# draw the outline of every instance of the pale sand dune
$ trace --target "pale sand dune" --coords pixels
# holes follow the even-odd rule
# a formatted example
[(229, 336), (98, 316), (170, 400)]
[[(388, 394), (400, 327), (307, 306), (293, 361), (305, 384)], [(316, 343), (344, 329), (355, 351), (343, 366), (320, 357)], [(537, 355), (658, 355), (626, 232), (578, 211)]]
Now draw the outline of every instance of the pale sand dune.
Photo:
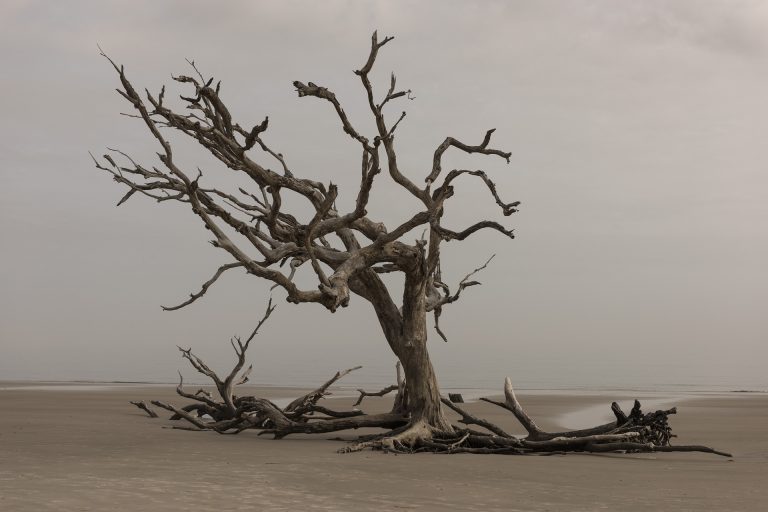
[[(162, 399), (176, 402), (173, 386), (46, 390), (17, 388), (3, 383), (0, 398), (0, 511), (58, 511), (283, 510), (550, 510), (555, 511), (764, 510), (768, 503), (768, 395), (736, 394), (689, 399), (679, 404), (680, 415), (672, 417), (673, 427), (685, 444), (705, 444), (734, 453), (734, 460), (704, 454), (520, 456), (431, 455), (400, 456), (369, 452), (341, 455), (335, 453), (341, 442), (328, 440), (332, 435), (311, 438), (300, 436), (274, 441), (247, 432), (237, 436), (190, 432), (160, 428), (173, 422), (150, 419), (127, 402), (131, 399)], [(607, 409), (611, 396), (521, 395), (520, 399), (544, 428), (555, 428), (563, 414), (604, 402)], [(485, 403), (472, 403), (467, 408), (514, 431), (519, 431), (509, 413)], [(259, 395), (278, 399), (298, 395), (300, 391), (281, 388), (258, 389)], [(374, 398), (364, 403), (372, 412), (386, 407), (387, 400)], [(338, 399), (339, 406), (350, 399)]]

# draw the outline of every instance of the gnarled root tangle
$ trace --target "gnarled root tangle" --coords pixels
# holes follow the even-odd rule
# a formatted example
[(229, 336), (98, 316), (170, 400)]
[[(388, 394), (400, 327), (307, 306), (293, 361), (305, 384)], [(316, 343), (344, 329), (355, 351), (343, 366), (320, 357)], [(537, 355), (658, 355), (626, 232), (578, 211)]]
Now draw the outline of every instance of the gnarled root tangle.
[(549, 454), (561, 454), (570, 452), (623, 453), (656, 452), (702, 452), (731, 457), (729, 453), (698, 445), (671, 445), (673, 436), (668, 420), (669, 415), (677, 413), (676, 408), (644, 414), (639, 401), (635, 400), (634, 406), (629, 415), (625, 414), (615, 401), (611, 407), (617, 421), (586, 429), (551, 433), (544, 431), (528, 416), (515, 395), (510, 379), (505, 380), (505, 402), (500, 402), (485, 398), (483, 400), (509, 410), (526, 430), (528, 434), (524, 439), (510, 435), (494, 424), (470, 414), (448, 400), (443, 398), (443, 404), (460, 415), (460, 422), (466, 425), (479, 425), (489, 432), (476, 431), (470, 428), (456, 430), (452, 436), (443, 437), (435, 436), (431, 439), (423, 441), (412, 451), (429, 451), (443, 453)]
[[(355, 407), (367, 396), (382, 396), (397, 390), (393, 408), (389, 413), (367, 414), (360, 410), (338, 411), (318, 405), (319, 400), (328, 394), (328, 388), (342, 377), (359, 367), (338, 372), (318, 388), (298, 398), (282, 409), (268, 400), (251, 396), (238, 397), (232, 394), (233, 383), (242, 384), (247, 378), (234, 379), (244, 364), (244, 352), (248, 345), (238, 341), (235, 345), (239, 361), (228, 377), (222, 380), (189, 350), (182, 349), (183, 356), (199, 371), (213, 380), (221, 396), (220, 401), (204, 390), (193, 393), (186, 392), (180, 382), (177, 393), (196, 402), (181, 408), (157, 401), (152, 404), (175, 413), (170, 419), (184, 419), (194, 426), (187, 430), (210, 430), (220, 433), (238, 433), (248, 429), (256, 429), (261, 434), (272, 434), (276, 440), (295, 433), (327, 433), (360, 428), (384, 428), (387, 432), (363, 436), (338, 451), (347, 453), (370, 449), (393, 453), (460, 453), (524, 455), (531, 454), (546, 455), (576, 452), (606, 453), (679, 452), (695, 451), (731, 457), (729, 453), (698, 445), (673, 445), (669, 416), (677, 413), (676, 408), (643, 413), (639, 401), (635, 401), (633, 409), (626, 415), (615, 402), (610, 406), (617, 420), (587, 429), (557, 432), (543, 431), (526, 412), (516, 397), (509, 377), (505, 382), (505, 400), (480, 399), (510, 411), (528, 433), (525, 437), (515, 436), (489, 421), (471, 414), (446, 398), (442, 399), (442, 404), (459, 415), (458, 421), (466, 427), (453, 426), (450, 431), (434, 427), (426, 420), (409, 418), (407, 414), (407, 395), (405, 381), (398, 370), (398, 383), (373, 393), (362, 391)], [(151, 414), (145, 402), (131, 402)]]
[[(184, 419), (194, 427), (187, 430), (210, 430), (220, 433), (238, 433), (248, 429), (256, 429), (261, 434), (272, 434), (276, 440), (295, 433), (327, 433), (360, 428), (384, 428), (387, 432), (363, 436), (338, 451), (347, 453), (370, 449), (393, 453), (459, 453), (523, 455), (530, 454), (548, 455), (575, 452), (607, 453), (676, 452), (696, 451), (730, 457), (730, 454), (704, 446), (671, 444), (673, 436), (668, 417), (677, 412), (675, 408), (647, 413), (642, 412), (640, 403), (636, 400), (633, 409), (626, 415), (615, 402), (610, 406), (617, 420), (587, 429), (557, 432), (545, 432), (527, 414), (515, 395), (510, 379), (505, 381), (505, 400), (480, 399), (510, 411), (528, 433), (526, 437), (512, 435), (493, 423), (473, 415), (446, 398), (442, 399), (442, 404), (459, 415), (458, 421), (466, 427), (453, 426), (451, 431), (436, 428), (423, 419), (415, 420), (407, 416), (407, 396), (405, 383), (398, 371), (398, 383), (379, 392), (369, 393), (361, 390), (356, 406), (367, 396), (381, 396), (397, 390), (392, 412), (369, 415), (358, 409), (338, 411), (318, 405), (319, 400), (328, 394), (328, 388), (342, 377), (360, 367), (338, 372), (321, 386), (281, 408), (268, 400), (251, 396), (238, 397), (231, 394), (231, 384), (243, 365), (241, 358), (244, 350), (238, 350), (238, 364), (229, 376), (222, 380), (189, 350), (182, 350), (183, 355), (196, 369), (212, 378), (221, 395), (221, 401), (214, 400), (211, 394), (201, 390), (193, 394), (184, 391), (181, 382), (177, 389), (178, 394), (197, 402), (182, 408), (156, 401), (152, 404), (175, 413), (171, 419)], [(145, 402), (131, 402), (151, 414)]]
[[(339, 451), (347, 453), (368, 449), (397, 453), (433, 452), (439, 453), (528, 454), (559, 454), (573, 452), (652, 452), (697, 451), (730, 457), (731, 455), (705, 446), (671, 445), (673, 436), (668, 419), (677, 409), (643, 413), (638, 400), (629, 414), (625, 414), (615, 402), (611, 405), (616, 421), (586, 429), (560, 432), (547, 432), (541, 429), (525, 411), (515, 395), (510, 379), (505, 379), (505, 400), (480, 399), (510, 411), (528, 433), (526, 437), (515, 436), (487, 420), (475, 416), (444, 397), (441, 403), (459, 415), (458, 422), (467, 427), (451, 426), (442, 417), (432, 422), (427, 418), (410, 416), (406, 381), (397, 365), (397, 383), (376, 392), (359, 391), (360, 395), (352, 410), (339, 411), (319, 405), (319, 401), (329, 393), (329, 387), (360, 366), (340, 371), (316, 389), (294, 400), (283, 408), (266, 399), (252, 396), (235, 396), (234, 388), (249, 381), (251, 367), (243, 371), (246, 350), (259, 328), (274, 309), (270, 301), (263, 319), (245, 342), (238, 338), (231, 340), (238, 361), (225, 379), (220, 377), (189, 349), (180, 349), (182, 356), (193, 368), (213, 381), (219, 397), (201, 389), (194, 393), (185, 391), (182, 378), (177, 388), (177, 394), (194, 402), (181, 408), (157, 400), (151, 403), (173, 413), (172, 420), (184, 420), (192, 425), (183, 429), (234, 434), (250, 428), (278, 439), (294, 433), (327, 433), (360, 428), (386, 428), (386, 433), (362, 436)], [(367, 396), (383, 396), (391, 392), (397, 392), (390, 413), (367, 414), (356, 408)], [(146, 402), (132, 402), (153, 417), (158, 416)]]
[[(419, 452), (532, 455), (566, 454), (570, 452), (615, 453), (670, 452), (700, 452), (732, 457), (729, 453), (698, 445), (671, 445), (673, 436), (668, 417), (677, 412), (675, 408), (647, 413), (643, 413), (640, 402), (635, 400), (633, 409), (627, 416), (615, 401), (611, 406), (616, 421), (586, 429), (558, 432), (547, 432), (541, 429), (525, 411), (515, 395), (510, 379), (505, 380), (505, 401), (501, 402), (486, 398), (480, 399), (509, 410), (529, 434), (525, 438), (511, 435), (493, 423), (475, 416), (464, 410), (447, 398), (442, 398), (442, 403), (460, 416), (459, 422), (469, 428), (455, 427), (449, 432), (439, 430), (422, 421), (412, 422), (396, 431), (363, 438), (339, 451), (345, 453), (369, 449), (374, 449), (397, 453), (415, 453)], [(482, 427), (483, 431), (472, 429), (470, 425)]]
[(441, 433), (424, 421), (410, 422), (403, 427), (383, 434), (361, 437), (358, 441), (347, 446), (339, 450), (340, 453), (348, 453), (360, 451), (367, 449), (382, 450), (386, 452), (401, 453), (412, 453), (420, 450), (426, 443), (430, 443), (432, 438), (438, 437)]

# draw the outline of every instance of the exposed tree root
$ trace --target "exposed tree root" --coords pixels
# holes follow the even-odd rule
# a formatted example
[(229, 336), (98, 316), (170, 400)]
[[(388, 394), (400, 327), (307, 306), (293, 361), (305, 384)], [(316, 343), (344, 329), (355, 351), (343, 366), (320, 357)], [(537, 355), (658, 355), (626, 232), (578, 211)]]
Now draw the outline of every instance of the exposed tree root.
[[(209, 430), (224, 434), (236, 434), (248, 429), (260, 430), (259, 435), (272, 434), (276, 440), (295, 433), (323, 433), (362, 428), (374, 428), (395, 429), (407, 425), (408, 419), (405, 413), (405, 383), (401, 376), (399, 363), (397, 367), (398, 384), (392, 387), (398, 391), (393, 410), (389, 413), (369, 415), (358, 409), (339, 411), (322, 406), (317, 403), (331, 392), (327, 390), (339, 380), (360, 366), (337, 372), (322, 385), (308, 393), (297, 398), (283, 408), (266, 399), (252, 396), (238, 396), (234, 394), (235, 387), (247, 382), (252, 366), (238, 376), (245, 364), (245, 354), (258, 329), (275, 309), (270, 300), (263, 318), (245, 342), (236, 337), (230, 341), (238, 359), (235, 366), (225, 378), (221, 377), (190, 349), (179, 348), (183, 357), (199, 372), (212, 380), (219, 395), (219, 399), (202, 389), (194, 393), (186, 391), (181, 373), (179, 373), (180, 381), (176, 389), (178, 395), (195, 402), (181, 407), (159, 401), (150, 402), (155, 406), (172, 412), (171, 420), (184, 420), (192, 425), (195, 431)], [(151, 415), (156, 413), (144, 402), (130, 402)]]
[(731, 454), (704, 446), (692, 445), (671, 445), (670, 440), (674, 436), (668, 423), (668, 416), (677, 412), (675, 408), (643, 414), (638, 400), (627, 416), (614, 401), (611, 407), (616, 417), (615, 422), (586, 429), (553, 433), (543, 431), (525, 411), (515, 396), (511, 382), (508, 377), (505, 382), (505, 402), (483, 399), (509, 410), (528, 432), (527, 438), (519, 438), (508, 434), (494, 424), (470, 414), (445, 398), (442, 403), (459, 414), (461, 423), (481, 426), (491, 433), (485, 433), (467, 429), (457, 429), (451, 436), (442, 437), (436, 434), (420, 439), (416, 446), (409, 444), (410, 451), (427, 451), (441, 453), (549, 454), (553, 453), (586, 452), (604, 453), (608, 452), (629, 453), (652, 452), (704, 452), (731, 458)]
[(377, 438), (359, 442), (350, 445), (339, 450), (340, 453), (350, 453), (364, 450), (368, 448), (382, 450), (386, 452), (403, 453), (409, 453), (414, 451), (420, 447), (423, 443), (433, 437), (434, 431), (432, 427), (423, 421), (417, 421), (408, 424), (406, 428), (398, 430), (397, 432), (391, 432)]
[[(218, 398), (201, 389), (194, 393), (185, 391), (181, 374), (177, 394), (194, 402), (181, 408), (159, 401), (152, 401), (153, 405), (173, 413), (172, 419), (184, 420), (192, 426), (179, 428), (196, 431), (213, 431), (223, 434), (236, 434), (248, 429), (258, 430), (260, 435), (271, 435), (277, 440), (292, 434), (318, 434), (365, 428), (380, 428), (388, 431), (376, 434), (366, 434), (338, 451), (348, 453), (369, 449), (395, 453), (454, 453), (537, 455), (563, 454), (575, 452), (599, 453), (700, 452), (730, 457), (730, 454), (704, 446), (690, 445), (671, 445), (673, 436), (667, 417), (677, 412), (675, 408), (644, 414), (637, 400), (629, 414), (625, 414), (615, 402), (610, 406), (617, 420), (587, 429), (558, 432), (546, 432), (528, 415), (518, 400), (508, 377), (505, 381), (503, 402), (486, 398), (481, 399), (510, 411), (528, 433), (526, 437), (514, 436), (491, 422), (471, 414), (446, 398), (442, 398), (442, 404), (459, 415), (459, 421), (467, 428), (449, 426), (440, 428), (424, 416), (416, 418), (408, 414), (407, 385), (397, 364), (397, 384), (375, 392), (362, 391), (352, 410), (338, 411), (319, 405), (319, 401), (329, 394), (328, 388), (360, 366), (338, 372), (316, 389), (294, 400), (283, 409), (267, 399), (250, 396), (237, 396), (233, 394), (234, 387), (247, 381), (249, 369), (237, 378), (245, 363), (245, 352), (258, 327), (244, 343), (237, 337), (232, 342), (238, 362), (223, 380), (189, 349), (180, 349), (183, 357), (199, 372), (213, 380), (219, 394)], [(356, 408), (366, 396), (381, 396), (396, 391), (393, 409), (388, 413), (368, 414)], [(145, 402), (131, 402), (152, 416), (154, 412)], [(270, 303), (260, 325), (274, 309)], [(484, 430), (472, 429), (473, 424)]]
[(631, 413), (627, 416), (614, 401), (611, 407), (617, 418), (615, 422), (586, 429), (553, 433), (542, 431), (524, 410), (515, 395), (510, 380), (505, 380), (505, 403), (485, 399), (510, 411), (529, 433), (525, 438), (519, 438), (508, 433), (489, 421), (476, 417), (444, 398), (443, 404), (459, 414), (461, 423), (480, 426), (489, 432), (483, 432), (467, 428), (455, 428), (453, 432), (441, 432), (422, 422), (415, 422), (398, 431), (366, 438), (344, 448), (340, 452), (348, 453), (367, 449), (375, 449), (397, 453), (414, 453), (419, 452), (534, 455), (564, 454), (573, 452), (604, 453), (701, 452), (731, 457), (729, 453), (698, 445), (672, 445), (669, 440), (674, 436), (668, 423), (668, 416), (676, 413), (676, 408), (644, 414), (637, 399)]

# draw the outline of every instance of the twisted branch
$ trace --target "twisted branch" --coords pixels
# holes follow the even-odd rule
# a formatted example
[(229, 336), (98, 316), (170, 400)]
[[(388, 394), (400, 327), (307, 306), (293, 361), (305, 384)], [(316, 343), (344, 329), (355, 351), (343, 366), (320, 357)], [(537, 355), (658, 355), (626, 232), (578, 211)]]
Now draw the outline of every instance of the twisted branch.
[(505, 159), (508, 164), (510, 161), (511, 153), (495, 149), (488, 148), (492, 134), (495, 132), (495, 128), (487, 131), (483, 140), (480, 145), (472, 146), (466, 144), (450, 136), (443, 141), (434, 152), (432, 170), (425, 180), (429, 184), (433, 183), (442, 171), (442, 156), (449, 147), (455, 147), (467, 153), (477, 153), (487, 155), (496, 155)]

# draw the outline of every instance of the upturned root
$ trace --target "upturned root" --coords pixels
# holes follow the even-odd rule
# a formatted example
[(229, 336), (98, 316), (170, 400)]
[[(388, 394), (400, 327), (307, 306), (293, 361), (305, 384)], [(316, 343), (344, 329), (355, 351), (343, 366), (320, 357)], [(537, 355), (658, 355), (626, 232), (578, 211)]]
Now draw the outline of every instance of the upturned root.
[(449, 432), (434, 428), (424, 421), (411, 422), (404, 428), (381, 435), (365, 437), (338, 451), (347, 453), (370, 449), (398, 453), (430, 452), (435, 453), (452, 453), (539, 455), (563, 454), (576, 452), (591, 453), (608, 453), (699, 452), (731, 457), (729, 453), (698, 445), (672, 445), (670, 440), (674, 437), (667, 418), (677, 412), (676, 408), (648, 413), (642, 413), (640, 402), (636, 400), (632, 411), (626, 415), (615, 402), (611, 405), (616, 421), (586, 429), (558, 432), (543, 431), (526, 412), (515, 395), (510, 379), (505, 380), (505, 401), (484, 400), (509, 410), (526, 430), (528, 434), (525, 438), (511, 435), (492, 423), (469, 413), (447, 399), (441, 400), (444, 405), (460, 415), (460, 423), (482, 427), (484, 431), (455, 427)]
[(457, 441), (434, 439), (422, 442), (425, 448), (438, 453), (493, 453), (516, 454), (546, 454), (576, 452), (605, 453), (680, 452), (700, 452), (732, 457), (729, 453), (698, 445), (671, 445), (674, 435), (668, 421), (669, 416), (678, 412), (675, 408), (647, 413), (642, 412), (640, 402), (636, 400), (633, 409), (627, 416), (614, 401), (611, 407), (617, 421), (586, 429), (560, 432), (547, 432), (541, 429), (525, 411), (515, 395), (511, 382), (508, 377), (505, 381), (505, 402), (500, 402), (488, 399), (483, 400), (509, 410), (529, 434), (524, 438), (518, 438), (508, 434), (494, 424), (470, 414), (448, 400), (443, 400), (444, 404), (460, 415), (460, 422), (466, 425), (478, 425), (490, 433), (458, 429), (457, 433), (466, 433)]
[(429, 425), (424, 421), (409, 423), (406, 427), (375, 437), (377, 438), (356, 442), (337, 451), (340, 453), (351, 453), (361, 451), (367, 449), (380, 450), (385, 452), (400, 453), (412, 453), (417, 451), (431, 441), (436, 433), (435, 429)]
[(433, 453), (506, 453), (523, 454), (522, 442), (515, 437), (503, 437), (455, 427), (451, 433), (434, 428), (424, 421), (409, 424), (406, 428), (362, 440), (338, 450), (341, 453), (351, 453), (369, 449), (399, 454), (428, 452)]

